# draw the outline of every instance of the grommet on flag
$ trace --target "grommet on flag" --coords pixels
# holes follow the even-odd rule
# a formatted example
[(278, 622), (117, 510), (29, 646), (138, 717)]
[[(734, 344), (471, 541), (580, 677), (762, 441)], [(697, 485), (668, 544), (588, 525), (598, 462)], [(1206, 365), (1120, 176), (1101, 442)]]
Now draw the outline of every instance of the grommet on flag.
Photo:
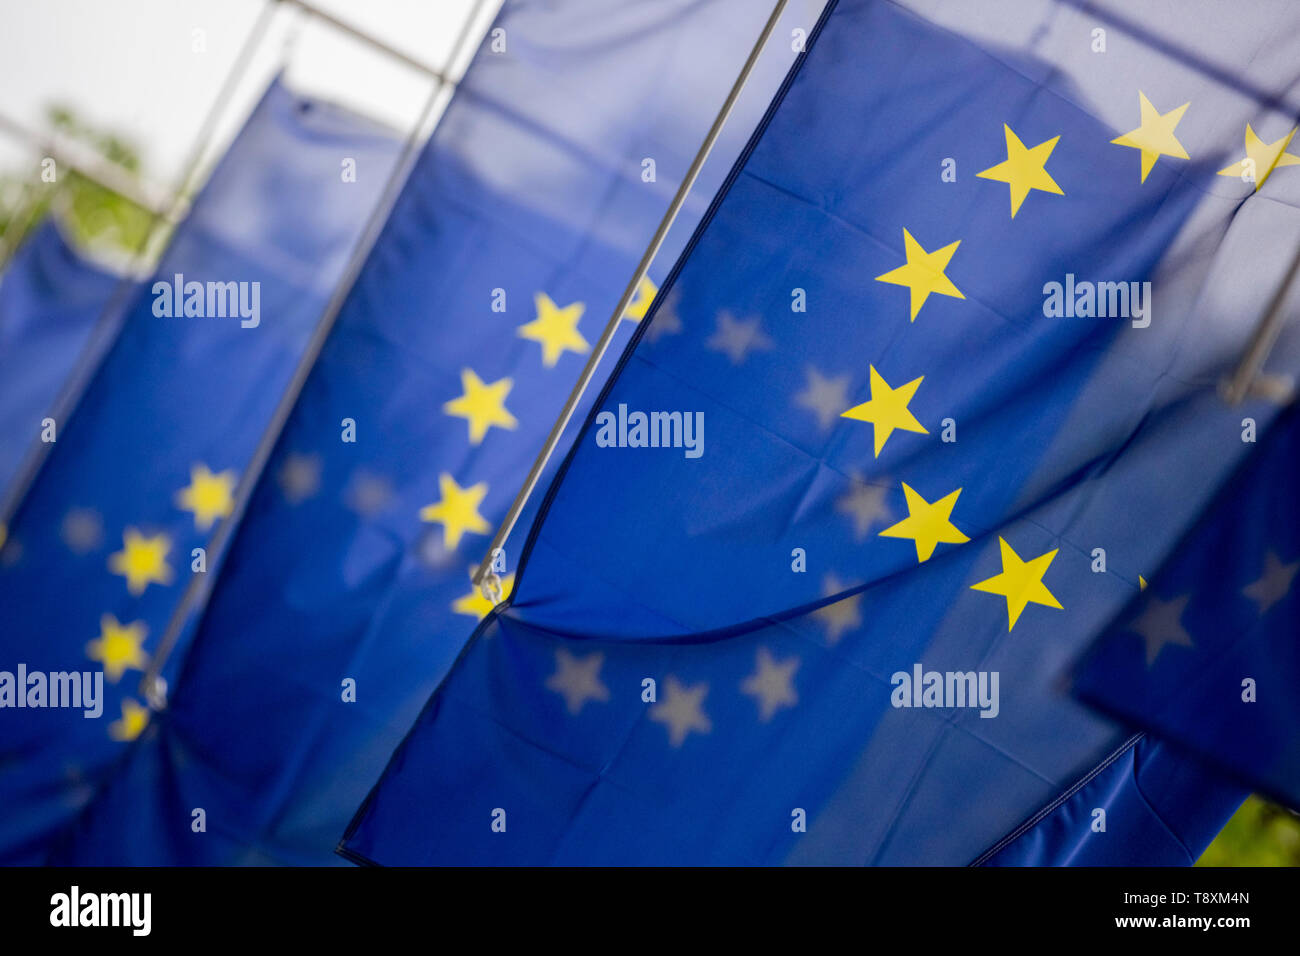
[(482, 594), (494, 607), (501, 602), (504, 595), (501, 579), (495, 572), (490, 572), (480, 581), (480, 589)]
[(142, 681), (141, 686), (142, 693), (151, 710), (157, 712), (166, 709), (167, 703), (167, 681), (159, 675), (154, 675)]

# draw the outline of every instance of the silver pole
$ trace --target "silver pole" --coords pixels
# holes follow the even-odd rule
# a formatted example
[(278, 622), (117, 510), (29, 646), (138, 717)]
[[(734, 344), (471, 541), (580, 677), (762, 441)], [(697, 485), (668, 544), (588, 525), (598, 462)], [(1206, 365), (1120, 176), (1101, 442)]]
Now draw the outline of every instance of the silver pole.
[(184, 167), (184, 173), (173, 194), (173, 200), (166, 212), (167, 219), (174, 223), (179, 221), (187, 210), (192, 183), (200, 171), (201, 161), (225, 109), (247, 69), (278, 6), (279, 0), (267, 0), (258, 17), (242, 45), (195, 138)]
[(41, 134), (0, 112), (0, 131), (27, 143), (40, 152), (54, 159), (58, 165), (72, 170), (84, 178), (104, 188), (117, 193), (157, 216), (161, 216), (166, 209), (158, 190), (141, 185), (133, 176), (116, 164), (102, 159), (93, 151), (72, 141), (52, 135)]
[(607, 349), (650, 264), (654, 259), (738, 99), (764, 47), (786, 6), (786, 0), (778, 0), (653, 236), (605, 328), (597, 342), (515, 499), (495, 535), (485, 556), (473, 575), (473, 581), (488, 599), (498, 603), (501, 596), (500, 584), (491, 570), (493, 556), (508, 538), (556, 448), (562, 435)]
[[(207, 543), (210, 555), (222, 555), (244, 514), (250, 498), (340, 312), (374, 246), (415, 163), (443, 92), (452, 86), (445, 72), (434, 72), (435, 85), (394, 166), (384, 190), (369, 217), (334, 290), (263, 435), (237, 485), (234, 495), (236, 504)], [(215, 574), (192, 575), (140, 682), (140, 691), (156, 710), (165, 705), (166, 694), (159, 676), (185, 628), (188, 617), (206, 602)], [(478, 0), (463, 24), (449, 56), (449, 70), (459, 60), (474, 24), (478, 21), (486, 0)]]
[[(282, 0), (296, 6), (305, 13), (320, 20), (370, 46), (380, 52), (434, 79), (443, 85), (450, 84), (450, 79), (444, 73), (400, 51), (376, 37), (332, 15), (306, 0)], [(469, 16), (470, 21), (476, 20), (481, 4)], [(452, 62), (460, 51), (453, 48)]]

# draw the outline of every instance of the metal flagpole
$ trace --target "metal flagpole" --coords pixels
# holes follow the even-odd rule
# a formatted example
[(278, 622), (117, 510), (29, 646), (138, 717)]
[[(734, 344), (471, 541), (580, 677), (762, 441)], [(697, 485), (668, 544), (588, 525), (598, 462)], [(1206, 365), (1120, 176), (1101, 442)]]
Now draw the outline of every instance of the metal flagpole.
[[(453, 44), (445, 72), (418, 67), (435, 79), (434, 87), (404, 145), (377, 204), (372, 211), (297, 366), (235, 490), (235, 503), (230, 515), (223, 519), (207, 545), (210, 554), (221, 555), (241, 520), (253, 490), (266, 465), (339, 314), (413, 168), (421, 146), (438, 117), (438, 106), (455, 87), (447, 72), (460, 60), (473, 27), (479, 20), (487, 0), (477, 0)], [(140, 682), (140, 692), (155, 710), (166, 704), (166, 689), (161, 679), (161, 671), (180, 638), (191, 614), (205, 603), (212, 587), (210, 574), (194, 574), (190, 580)], [(317, 11), (297, 0), (289, 0), (315, 16)]]
[[(162, 226), (171, 226), (182, 218), (188, 206), (187, 192), (198, 171), (205, 148), (239, 80), (245, 71), (278, 5), (279, 0), (268, 0), (247, 36), (206, 116), (183, 167), (183, 173), (164, 209), (155, 211), (145, 235), (133, 255), (131, 265), (105, 306), (88, 343), (48, 413), (57, 420), (65, 419), (76, 405), (104, 355), (114, 339), (123, 317), (120, 313), (135, 285), (134, 275), (142, 270), (150, 248), (163, 233)], [(36, 442), (32, 447), (0, 502), (0, 528), (9, 523), (33, 483), (51, 448), (52, 443)]]
[[(281, 0), (297, 7), (305, 13), (366, 44), (393, 59), (444, 84), (449, 82), (449, 78), (442, 72), (415, 58), (408, 55), (370, 34), (332, 15), (306, 0)], [(466, 23), (472, 23), (477, 20), (482, 4), (478, 3), (469, 15)], [(453, 46), (452, 64), (460, 51)]]
[(505, 543), (537, 484), (564, 431), (606, 351), (650, 264), (655, 257), (749, 78), (751, 72), (786, 6), (786, 0), (778, 0), (671, 202), (565, 403), (544, 444), (473, 576), (473, 582), (491, 602), (498, 604), (502, 596), (500, 581), (492, 571), (493, 557)]
[(54, 159), (59, 166), (69, 169), (97, 185), (123, 196), (156, 216), (162, 216), (166, 210), (165, 200), (160, 197), (157, 190), (142, 185), (119, 165), (101, 158), (89, 148), (56, 136), (40, 134), (7, 115), (0, 113), (0, 130), (28, 144), (45, 155)]
[[(245, 73), (279, 5), (279, 0), (266, 0), (258, 17), (237, 54), (195, 138), (183, 169), (184, 173), (173, 194), (172, 200), (163, 216), (170, 225), (180, 221), (188, 211), (193, 182), (199, 174), (202, 157), (228, 103)], [(145, 248), (151, 243), (146, 241)]]

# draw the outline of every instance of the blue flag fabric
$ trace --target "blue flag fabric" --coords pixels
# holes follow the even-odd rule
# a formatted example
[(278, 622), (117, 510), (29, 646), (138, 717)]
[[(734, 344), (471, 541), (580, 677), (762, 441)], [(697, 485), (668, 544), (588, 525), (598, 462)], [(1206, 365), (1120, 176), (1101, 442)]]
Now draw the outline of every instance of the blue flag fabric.
[(1294, 807), (1300, 805), (1300, 620), (1295, 583), (1300, 567), (1300, 507), (1293, 488), (1300, 463), (1300, 417), (1294, 404), (1259, 442), (1258, 448), (1224, 487), (1212, 508), (1175, 550), (1173, 556), (1100, 640), (1077, 674), (1074, 690), (1083, 698), (1198, 753), (1228, 773)]
[[(1260, 152), (1285, 141), (1281, 112), (1293, 72), (1262, 42), (1273, 27), (1229, 17), (1212, 3), (1177, 23), (1108, 6), (838, 2), (795, 79), (667, 283), (551, 487), (526, 547), (511, 600), (482, 623), (351, 825), (342, 850), (353, 859), (387, 863), (787, 863), (967, 864), (1097, 779), (1131, 731), (1073, 702), (1063, 671), (1156, 567), (1243, 452), (1214, 384), (1232, 366), (1276, 287), (1285, 279), (1298, 174)], [(1117, 771), (1115, 834), (1155, 826), (1163, 812), (1183, 814), (1184, 858), (1194, 858), (1245, 793), (1195, 768)], [(1035, 861), (1168, 862), (1157, 840), (1126, 841), (1065, 827)], [(1148, 809), (1137, 799), (1139, 785), (1173, 786), (1199, 772), (1207, 785), (1156, 793)], [(1110, 26), (1110, 46), (1093, 53), (1086, 38)], [(1259, 400), (1249, 407), (1263, 424), (1278, 410)], [(1293, 25), (1297, 13), (1279, 5), (1272, 12)]]
[(65, 240), (55, 219), (49, 217), (28, 235), (0, 277), (0, 494), (8, 487), (33, 444), (40, 440), (41, 422), (51, 408), (122, 278), (84, 258)]
[(986, 866), (1102, 866), (1135, 861), (1146, 866), (1190, 866), (1224, 825), (1242, 799), (1241, 788), (1165, 742), (1142, 735), (1130, 740), (1055, 803), (1045, 808), (974, 862)]
[[(65, 842), (57, 860), (81, 863), (342, 863), (334, 851), (343, 830), (421, 706), (490, 605), (468, 579), (551, 426), (770, 10), (741, 0), (682, 0), (651, 5), (620, 0), (563, 4), (510, 0), (497, 18), (505, 49), (485, 39), (413, 173), (344, 308), (257, 487), (165, 711)], [(679, 249), (793, 61), (791, 30), (812, 27), (802, 4), (793, 4), (770, 56), (765, 56), (702, 187), (668, 245)], [(640, 289), (629, 318), (642, 317), (654, 291), (651, 283)], [(191, 833), (190, 813), (196, 805), (206, 809), (206, 833)], [(141, 816), (172, 823), (142, 833), (129, 822)], [(356, 422), (356, 442), (339, 441), (344, 419)]]
[[(230, 514), (235, 480), (251, 457), (397, 154), (393, 136), (349, 112), (294, 95), (277, 82), (269, 88), (172, 239), (155, 276), (126, 308), (120, 330), (68, 421), (57, 423), (56, 441), (10, 525), (7, 557), (0, 569), (0, 793), (0, 861), (41, 861), (54, 834), (74, 818), (96, 785), (148, 720), (148, 706), (137, 694), (138, 680), (192, 573), (213, 573), (218, 555), (197, 556), (220, 520)], [(58, 674), (86, 675), (84, 687), (54, 689)], [(356, 182), (344, 180), (344, 159), (356, 160)], [(84, 690), (95, 698), (94, 705), (71, 706)]]

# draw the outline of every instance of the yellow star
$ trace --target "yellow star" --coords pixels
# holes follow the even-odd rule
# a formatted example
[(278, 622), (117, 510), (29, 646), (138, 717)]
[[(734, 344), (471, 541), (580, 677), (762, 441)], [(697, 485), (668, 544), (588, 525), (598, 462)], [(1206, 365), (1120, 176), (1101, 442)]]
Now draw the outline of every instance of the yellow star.
[(110, 736), (115, 740), (126, 742), (136, 739), (146, 727), (149, 721), (149, 711), (132, 698), (124, 698), (121, 705), (122, 717), (109, 725), (108, 731)]
[(484, 383), (472, 369), (465, 368), (460, 372), (464, 395), (444, 403), (443, 409), (449, 415), (466, 418), (468, 422), (470, 444), (479, 445), (492, 425), (506, 429), (516, 429), (518, 421), (505, 407), (505, 400), (513, 386), (513, 379), (503, 378), (489, 385)]
[(929, 503), (906, 483), (902, 483), (909, 516), (879, 533), (880, 536), (914, 539), (918, 562), (925, 562), (932, 556), (938, 543), (964, 543), (970, 540), (950, 522), (951, 513), (962, 488), (958, 489), (933, 503)]
[(481, 482), (463, 490), (449, 473), (442, 473), (439, 478), (441, 499), (438, 503), (426, 506), (420, 510), (419, 517), (426, 522), (439, 522), (444, 525), (443, 540), (448, 549), (455, 549), (465, 532), (485, 534), (491, 530), (490, 526), (477, 510), (488, 490), (488, 484)]
[(1029, 192), (1034, 189), (1059, 195), (1065, 194), (1045, 169), (1045, 164), (1060, 139), (1060, 135), (1027, 149), (1008, 125), (1004, 124), (1004, 128), (1008, 158), (1003, 162), (978, 173), (977, 177), (1006, 183), (1010, 186), (1011, 214), (1013, 219)]
[[(453, 602), (452, 609), (455, 613), (473, 616), (480, 621), (496, 606), (484, 595), (479, 587), (472, 587), (471, 592)], [(511, 572), (502, 581), (502, 600), (508, 597), (512, 591), (515, 575)]]
[(110, 572), (125, 576), (129, 593), (136, 596), (141, 595), (150, 583), (169, 585), (172, 579), (172, 571), (165, 561), (171, 545), (170, 539), (164, 534), (145, 538), (136, 528), (128, 527), (123, 536), (123, 550), (110, 555), (108, 565)]
[(932, 252), (926, 252), (905, 228), (903, 229), (907, 263), (875, 278), (878, 281), (910, 287), (910, 321), (914, 320), (931, 292), (961, 299), (966, 298), (947, 277), (945, 271), (960, 243), (960, 239)]
[(1216, 173), (1221, 176), (1243, 177), (1248, 173), (1255, 183), (1256, 192), (1261, 187), (1275, 168), (1300, 164), (1300, 157), (1285, 151), (1298, 130), (1293, 128), (1286, 136), (1272, 143), (1264, 143), (1256, 134), (1250, 124), (1247, 124), (1244, 141), (1247, 157)]
[(1145, 181), (1160, 156), (1167, 155), (1182, 159), (1190, 158), (1175, 135), (1175, 128), (1191, 103), (1186, 103), (1162, 115), (1153, 106), (1143, 92), (1139, 90), (1141, 123), (1138, 128), (1112, 140), (1112, 144), (1135, 148), (1141, 151), (1141, 183)]
[(101, 632), (98, 638), (87, 643), (85, 650), (88, 657), (94, 661), (102, 662), (105, 676), (110, 682), (116, 683), (127, 669), (143, 670), (148, 662), (141, 645), (147, 634), (147, 629), (143, 622), (137, 621), (124, 626), (110, 613), (101, 616)]
[(554, 367), (564, 351), (569, 350), (582, 355), (589, 351), (589, 344), (577, 330), (577, 326), (585, 309), (585, 304), (579, 302), (560, 308), (544, 293), (535, 293), (536, 316), (534, 320), (519, 327), (516, 333), (521, 337), (538, 342), (542, 345), (544, 366)]
[(874, 435), (874, 455), (878, 457), (886, 441), (895, 429), (928, 434), (927, 429), (923, 427), (908, 409), (908, 405), (924, 377), (919, 377), (895, 389), (891, 388), (873, 366), (869, 366), (871, 399), (842, 413), (841, 417), (872, 423)]
[(1139, 575), (1139, 582), (1140, 590), (1145, 590), (1147, 586), (1147, 583), (1145, 579), (1142, 575)]
[(644, 276), (638, 284), (633, 300), (629, 303), (623, 317), (639, 323), (646, 315), (658, 290), (654, 282), (650, 280), (648, 276)]
[(1012, 629), (1023, 611), (1030, 602), (1062, 610), (1061, 605), (1041, 580), (1059, 550), (1055, 549), (1027, 562), (1023, 561), (1003, 538), (999, 537), (1002, 567), (1001, 573), (971, 586), (974, 590), (1005, 596), (1008, 614), (1008, 632)]
[(236, 484), (235, 471), (228, 470), (214, 475), (204, 464), (192, 465), (190, 485), (177, 492), (176, 501), (178, 508), (193, 512), (196, 528), (202, 531), (210, 529), (216, 519), (230, 516), (234, 506), (233, 492)]

